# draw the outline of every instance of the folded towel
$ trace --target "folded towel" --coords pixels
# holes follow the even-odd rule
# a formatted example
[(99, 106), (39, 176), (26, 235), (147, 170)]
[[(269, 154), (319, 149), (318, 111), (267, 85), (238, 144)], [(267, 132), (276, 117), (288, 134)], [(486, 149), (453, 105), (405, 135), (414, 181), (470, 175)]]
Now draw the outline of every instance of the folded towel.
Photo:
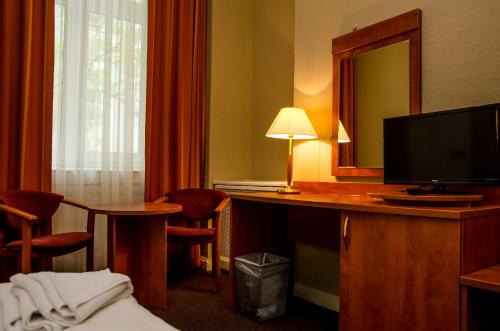
[(62, 327), (56, 323), (47, 319), (42, 315), (38, 312), (36, 307), (33, 303), (31, 298), (27, 291), (20, 288), (13, 287), (11, 291), (17, 298), (20, 311), (21, 319), (21, 326), (23, 330), (36, 331), (41, 331), (45, 330), (54, 331), (58, 331), (62, 330)]
[(16, 298), (11, 292), (12, 284), (8, 283), (9, 284), (0, 284), (0, 331), (18, 331), (22, 330), (20, 316), (19, 306)]
[(101, 271), (81, 273), (66, 273), (44, 272), (29, 274), (17, 274), (11, 277), (12, 287), (10, 291), (10, 296), (4, 296), (12, 303), (12, 296), (18, 309), (6, 313), (2, 303), (2, 321), (6, 315), (11, 326), (20, 324), (23, 329), (30, 330), (52, 330), (57, 331), (63, 328), (79, 324), (99, 309), (123, 298), (129, 297), (134, 292), (129, 277), (121, 274), (112, 273), (107, 269)]

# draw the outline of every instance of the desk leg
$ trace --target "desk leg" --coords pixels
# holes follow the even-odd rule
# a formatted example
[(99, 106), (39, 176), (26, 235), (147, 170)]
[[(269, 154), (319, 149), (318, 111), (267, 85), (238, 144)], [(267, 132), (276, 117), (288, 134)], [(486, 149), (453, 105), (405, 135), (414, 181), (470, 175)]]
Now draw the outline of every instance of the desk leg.
[(134, 286), (134, 295), (141, 304), (147, 307), (165, 309), (167, 304), (167, 249), (166, 236), (167, 216), (134, 217), (128, 216), (108, 216), (108, 264), (111, 270), (128, 275), (131, 279)]

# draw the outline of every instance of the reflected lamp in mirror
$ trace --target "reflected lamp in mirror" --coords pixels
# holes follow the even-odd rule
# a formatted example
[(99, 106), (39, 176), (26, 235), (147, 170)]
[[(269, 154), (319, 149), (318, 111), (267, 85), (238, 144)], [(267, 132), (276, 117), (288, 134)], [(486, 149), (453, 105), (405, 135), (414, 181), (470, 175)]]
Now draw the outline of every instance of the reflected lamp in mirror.
[(332, 40), (333, 66), (332, 86), (333, 90), (332, 119), (339, 119), (333, 126), (332, 136), (340, 138), (344, 128), (349, 137), (349, 143), (343, 142), (341, 138), (332, 142), (332, 176), (383, 177), (383, 118), (394, 117), (420, 113), (421, 96), (421, 10), (417, 9), (411, 11), (337, 37)]
[(287, 186), (278, 189), (277, 193), (300, 193), (300, 190), (292, 186), (293, 147), (292, 144), (292, 140), (303, 139), (312, 139), (317, 138), (317, 134), (304, 109), (293, 107), (286, 107), (281, 109), (268, 130), (266, 136), (271, 138), (288, 139), (289, 143), (287, 174)]
[(339, 144), (342, 143), (349, 143), (350, 141), (350, 139), (341, 121), (339, 121), (338, 136), (337, 141)]

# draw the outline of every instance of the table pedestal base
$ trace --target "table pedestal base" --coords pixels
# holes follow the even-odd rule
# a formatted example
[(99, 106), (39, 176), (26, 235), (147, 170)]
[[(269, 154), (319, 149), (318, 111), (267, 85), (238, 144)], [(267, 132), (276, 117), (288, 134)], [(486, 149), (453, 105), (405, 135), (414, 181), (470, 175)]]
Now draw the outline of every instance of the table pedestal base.
[(145, 216), (122, 216), (108, 215), (108, 265), (113, 272), (126, 274), (130, 277), (134, 286), (134, 296), (140, 304), (152, 308), (166, 309), (167, 303), (167, 245), (166, 238), (167, 216), (163, 215)]

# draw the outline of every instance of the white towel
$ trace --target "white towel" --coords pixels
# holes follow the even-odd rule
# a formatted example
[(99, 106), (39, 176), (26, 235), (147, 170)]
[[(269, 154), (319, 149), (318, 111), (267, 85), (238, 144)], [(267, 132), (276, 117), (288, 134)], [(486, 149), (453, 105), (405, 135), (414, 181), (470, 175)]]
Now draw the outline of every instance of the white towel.
[(0, 284), (0, 331), (18, 331), (22, 330), (21, 324), (19, 307), (17, 301), (16, 297), (11, 293), (12, 284), (7, 283), (5, 284)]
[(46, 330), (51, 331), (58, 331), (63, 330), (61, 326), (54, 322), (45, 318), (44, 316), (40, 314), (33, 302), (28, 292), (23, 289), (19, 288), (13, 287), (11, 291), (17, 298), (18, 303), (20, 311), (21, 319), (21, 326), (23, 330), (36, 331), (42, 331)]
[[(128, 276), (112, 273), (107, 269), (101, 271), (81, 273), (65, 273), (45, 272), (30, 274), (16, 274), (10, 278), (13, 286), (10, 292), (14, 295), (19, 306), (18, 314), (23, 328), (30, 330), (52, 330), (57, 331), (63, 328), (79, 324), (92, 314), (101, 308), (123, 298), (129, 297), (134, 291)], [(14, 316), (15, 312), (10, 314)]]

